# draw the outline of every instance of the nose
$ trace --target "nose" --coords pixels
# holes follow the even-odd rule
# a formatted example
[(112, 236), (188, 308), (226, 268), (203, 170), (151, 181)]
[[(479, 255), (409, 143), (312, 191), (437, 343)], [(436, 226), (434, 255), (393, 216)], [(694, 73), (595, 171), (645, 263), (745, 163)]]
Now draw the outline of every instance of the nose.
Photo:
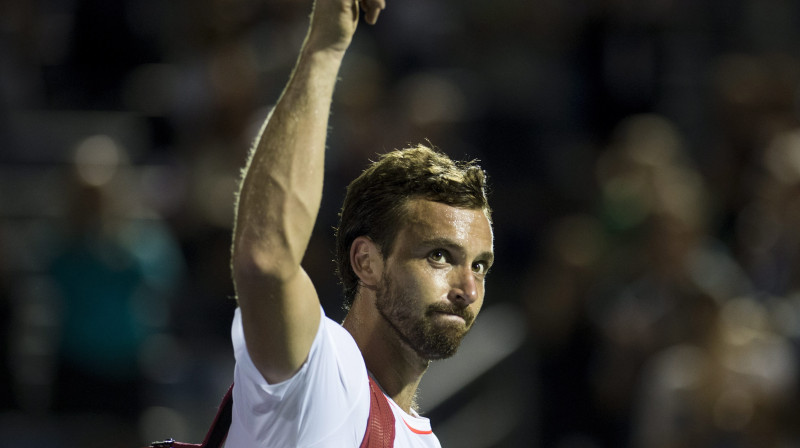
[(471, 269), (467, 268), (451, 270), (450, 286), (450, 290), (448, 295), (448, 299), (455, 304), (463, 307), (467, 307), (479, 298), (479, 282), (476, 278)]

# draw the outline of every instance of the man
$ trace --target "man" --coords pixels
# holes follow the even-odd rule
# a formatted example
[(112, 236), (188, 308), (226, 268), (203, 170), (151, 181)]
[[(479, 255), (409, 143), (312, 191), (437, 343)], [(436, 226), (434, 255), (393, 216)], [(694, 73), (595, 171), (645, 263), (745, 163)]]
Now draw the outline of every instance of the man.
[(337, 234), (337, 264), (345, 289), (348, 313), (342, 326), (325, 317), (312, 282), (300, 265), (318, 212), (322, 192), (324, 152), (331, 99), (340, 63), (355, 31), (361, 8), (367, 22), (373, 25), (384, 6), (383, 0), (316, 0), (308, 33), (291, 78), (262, 131), (246, 169), (237, 205), (231, 265), (239, 304), (231, 329), (236, 359), (233, 420), (226, 445), (232, 447), (358, 447), (364, 438), (370, 411), (370, 376), (388, 398), (395, 423), (394, 447), (439, 447), (428, 421), (413, 410), (416, 390), (430, 360), (452, 356), (483, 303), (485, 276), (493, 261), (493, 238), (482, 170), (469, 163), (457, 164), (441, 154), (422, 146), (387, 154), (349, 185)]

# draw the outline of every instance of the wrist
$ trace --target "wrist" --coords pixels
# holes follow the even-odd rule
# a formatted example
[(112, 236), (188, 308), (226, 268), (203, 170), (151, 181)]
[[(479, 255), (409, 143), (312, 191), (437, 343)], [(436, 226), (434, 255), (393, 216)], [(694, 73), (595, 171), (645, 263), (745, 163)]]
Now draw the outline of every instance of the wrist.
[(341, 21), (330, 21), (319, 17), (315, 14), (312, 19), (301, 51), (308, 54), (319, 54), (336, 59), (341, 59), (349, 46), (352, 40), (355, 30), (355, 23), (341, 23)]
[(341, 63), (345, 54), (345, 49), (339, 49), (335, 47), (319, 47), (307, 42), (303, 45), (300, 54), (300, 58), (325, 64), (332, 64), (338, 67)]
[(302, 46), (300, 53), (302, 56), (309, 57), (316, 57), (327, 58), (333, 60), (342, 60), (346, 52), (346, 48), (339, 48), (336, 46), (324, 46), (316, 45), (308, 41)]
[(328, 36), (318, 35), (313, 30), (309, 32), (304, 41), (301, 50), (301, 54), (306, 54), (308, 55), (317, 54), (336, 59), (342, 59), (350, 43), (350, 39), (340, 38), (332, 39)]

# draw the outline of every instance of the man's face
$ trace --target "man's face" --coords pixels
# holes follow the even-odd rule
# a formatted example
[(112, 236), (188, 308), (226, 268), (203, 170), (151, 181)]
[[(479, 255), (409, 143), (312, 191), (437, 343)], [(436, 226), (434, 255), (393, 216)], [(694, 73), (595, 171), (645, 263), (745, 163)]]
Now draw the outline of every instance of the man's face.
[(482, 210), (462, 209), (431, 201), (416, 199), (408, 201), (406, 219), (395, 240), (392, 253), (388, 256), (376, 294), (376, 306), (383, 317), (404, 341), (424, 359), (440, 359), (452, 356), (456, 351), (463, 337), (471, 327), (483, 303), (485, 276), (493, 260), (493, 233), (488, 219)]

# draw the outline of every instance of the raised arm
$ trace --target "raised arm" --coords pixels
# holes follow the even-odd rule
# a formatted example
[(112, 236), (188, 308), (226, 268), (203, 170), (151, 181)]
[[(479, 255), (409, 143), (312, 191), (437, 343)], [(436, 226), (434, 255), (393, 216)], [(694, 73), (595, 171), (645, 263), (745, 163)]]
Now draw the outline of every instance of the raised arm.
[(322, 192), (324, 153), (330, 107), (338, 70), (357, 25), (360, 9), (364, 9), (367, 22), (374, 24), (385, 0), (364, 0), (359, 4), (354, 0), (316, 0), (310, 27), (291, 78), (262, 130), (247, 166), (238, 199), (232, 251), (232, 269), (249, 354), (264, 377), (272, 383), (287, 379), (297, 371), (306, 359), (320, 320), (319, 301), (313, 285), (300, 264), (307, 247), (319, 208)]

